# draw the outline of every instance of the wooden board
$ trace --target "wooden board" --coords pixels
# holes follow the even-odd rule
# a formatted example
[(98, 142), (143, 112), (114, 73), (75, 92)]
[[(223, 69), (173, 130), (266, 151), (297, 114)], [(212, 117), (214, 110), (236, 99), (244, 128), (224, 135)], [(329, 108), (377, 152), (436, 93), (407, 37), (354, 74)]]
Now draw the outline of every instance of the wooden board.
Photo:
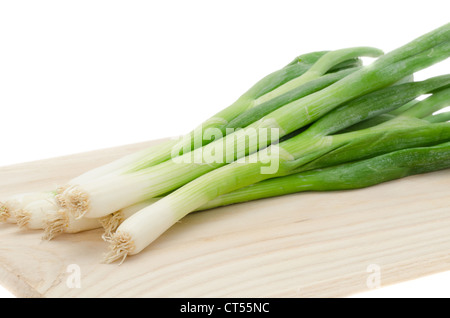
[[(450, 269), (450, 209), (447, 204), (450, 191), (450, 170), (411, 177), (360, 190), (323, 193), (306, 193), (242, 204), (190, 215), (167, 232), (141, 254), (130, 258), (120, 266), (116, 264), (100, 264), (107, 245), (102, 241), (100, 229), (79, 234), (63, 235), (50, 242), (41, 241), (41, 231), (24, 232), (9, 224), (0, 225), (0, 283), (19, 297), (343, 297), (375, 287), (377, 282), (387, 285)], [(151, 144), (144, 143), (70, 156), (0, 168), (0, 199), (16, 193), (52, 188), (89, 169)], [(71, 264), (75, 264), (80, 271), (80, 289), (70, 283), (73, 276)]]

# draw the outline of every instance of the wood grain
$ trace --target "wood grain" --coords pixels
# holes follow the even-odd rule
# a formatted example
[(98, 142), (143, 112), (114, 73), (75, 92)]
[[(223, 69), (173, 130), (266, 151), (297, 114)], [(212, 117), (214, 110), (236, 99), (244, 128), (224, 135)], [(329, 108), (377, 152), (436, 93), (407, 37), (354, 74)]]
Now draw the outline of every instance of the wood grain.
[[(306, 193), (264, 200), (222, 208), (190, 215), (177, 224), (139, 255), (128, 258), (121, 266), (101, 264), (102, 254), (107, 249), (99, 230), (70, 235), (63, 235), (50, 242), (41, 241), (39, 231), (20, 232), (15, 225), (6, 224), (0, 225), (0, 283), (19, 297), (343, 297), (367, 290), (373, 273), (369, 269), (378, 269), (381, 285), (388, 285), (450, 269), (450, 210), (448, 203), (450, 184), (450, 169), (425, 175), (410, 177), (361, 190), (320, 193)], [(0, 168), (0, 199), (16, 193), (43, 189), (51, 189), (84, 171), (151, 144), (151, 142)], [(81, 271), (81, 288), (71, 288), (67, 283), (71, 273), (66, 270), (70, 264), (77, 264)]]

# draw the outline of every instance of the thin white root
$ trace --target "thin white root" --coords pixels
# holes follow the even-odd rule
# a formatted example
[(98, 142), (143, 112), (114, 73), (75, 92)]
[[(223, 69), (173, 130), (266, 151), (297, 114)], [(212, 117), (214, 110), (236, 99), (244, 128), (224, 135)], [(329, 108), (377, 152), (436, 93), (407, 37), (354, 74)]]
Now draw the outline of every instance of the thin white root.
[(59, 194), (63, 194), (70, 186), (68, 185), (64, 185), (62, 186), (58, 186), (56, 190), (56, 192), (59, 196)]
[(61, 209), (55, 214), (48, 216), (44, 230), (44, 233), (42, 239), (45, 240), (51, 240), (64, 232), (66, 227), (68, 226), (69, 220), (67, 213), (64, 209)]
[(61, 208), (67, 208), (67, 204), (66, 200), (64, 196), (65, 191), (69, 189), (71, 187), (67, 185), (63, 185), (65, 186), (59, 186), (56, 190), (55, 201), (57, 205)]
[(113, 235), (124, 219), (122, 213), (119, 211), (104, 217), (99, 220), (101, 224), (104, 229), (104, 233), (102, 236), (103, 240), (108, 241), (106, 242), (110, 241)]
[(67, 208), (67, 203), (63, 195), (61, 194), (57, 194), (55, 197), (55, 201), (58, 206), (62, 208)]
[(112, 237), (108, 240), (110, 244), (109, 248), (109, 252), (105, 253), (103, 262), (109, 264), (120, 260), (119, 265), (123, 263), (128, 255), (135, 249), (135, 245), (129, 233), (117, 232), (112, 235)]
[(60, 199), (64, 205), (68, 208), (68, 212), (72, 214), (76, 219), (82, 218), (88, 211), (90, 203), (89, 195), (84, 191), (77, 186), (73, 186), (64, 192), (64, 199)]
[(1, 202), (0, 203), (0, 222), (7, 222), (9, 218), (10, 220), (11, 214), (8, 208), (5, 203)]
[(27, 228), (31, 217), (30, 213), (23, 209), (21, 209), (15, 212), (15, 217), (17, 224), (19, 227), (19, 228), (23, 229)]

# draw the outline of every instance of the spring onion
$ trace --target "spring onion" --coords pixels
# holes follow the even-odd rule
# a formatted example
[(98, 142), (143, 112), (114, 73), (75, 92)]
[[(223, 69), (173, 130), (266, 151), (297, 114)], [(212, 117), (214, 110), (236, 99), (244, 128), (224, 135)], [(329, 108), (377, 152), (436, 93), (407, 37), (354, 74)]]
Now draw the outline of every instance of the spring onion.
[(450, 168), (450, 143), (446, 142), (435, 146), (402, 149), (386, 154), (363, 160), (320, 169), (307, 171), (283, 177), (269, 179), (221, 196), (203, 205), (199, 210), (204, 210), (244, 202), (307, 191), (323, 191), (356, 189), (363, 188), (412, 175), (425, 173)]
[(34, 192), (30, 193), (26, 193), (13, 196), (3, 202), (0, 202), (0, 222), (16, 223), (15, 216), (18, 212), (19, 213), (30, 203), (37, 200), (41, 200), (51, 198), (54, 196), (54, 193), (48, 192)]
[(38, 229), (44, 229), (43, 240), (50, 240), (62, 233), (73, 234), (99, 228), (102, 227), (101, 220), (97, 219), (81, 218), (83, 219), (75, 219), (69, 215), (62, 209), (55, 212), (57, 213), (48, 214), (44, 220), (44, 224), (39, 224), (44, 227)]
[(15, 219), (19, 228), (29, 230), (45, 230), (44, 232), (43, 239), (49, 240), (62, 233), (77, 233), (101, 227), (100, 220), (84, 218), (82, 219), (76, 220), (72, 218), (66, 213), (64, 213), (51, 197), (43, 199), (30, 201), (24, 208), (17, 211), (15, 215)]

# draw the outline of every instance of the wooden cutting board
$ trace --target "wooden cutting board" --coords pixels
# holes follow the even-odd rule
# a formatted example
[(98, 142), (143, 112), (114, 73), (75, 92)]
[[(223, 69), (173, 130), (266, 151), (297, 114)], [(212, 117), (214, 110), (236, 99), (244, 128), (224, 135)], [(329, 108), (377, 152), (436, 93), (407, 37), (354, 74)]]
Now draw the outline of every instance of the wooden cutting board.
[[(0, 224), (0, 283), (19, 297), (340, 297), (450, 269), (450, 210), (448, 198), (450, 194), (450, 170), (411, 177), (360, 190), (319, 193), (304, 193), (232, 206), (190, 215), (177, 224), (139, 255), (128, 258), (122, 265), (100, 263), (107, 246), (101, 239), (102, 230), (97, 230), (71, 235), (65, 234), (50, 242), (42, 241), (40, 231), (20, 231), (16, 225)], [(154, 143), (150, 142), (0, 168), (0, 199), (16, 193), (50, 189), (87, 170)]]

